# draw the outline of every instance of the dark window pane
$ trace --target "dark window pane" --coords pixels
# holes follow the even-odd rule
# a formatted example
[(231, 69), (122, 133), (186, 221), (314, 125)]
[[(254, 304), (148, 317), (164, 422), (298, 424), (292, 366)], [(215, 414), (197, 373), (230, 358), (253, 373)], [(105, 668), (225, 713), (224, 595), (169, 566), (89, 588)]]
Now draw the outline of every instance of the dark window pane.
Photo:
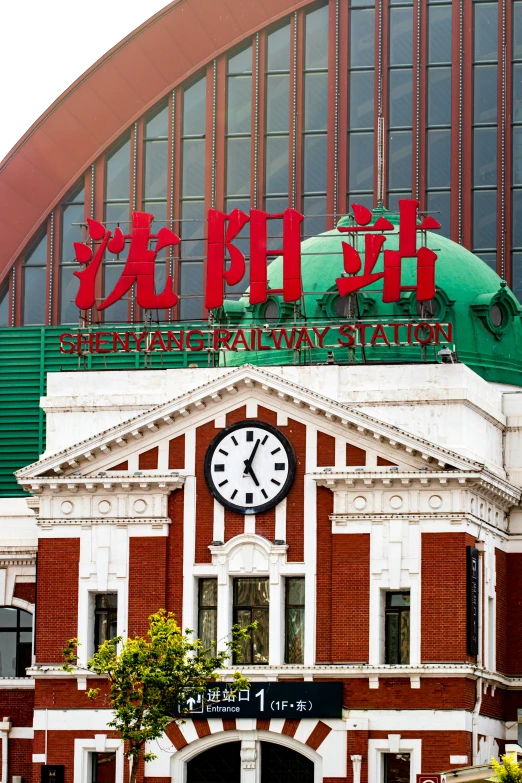
[(374, 44), (375, 32), (374, 28), (375, 18), (375, 13), (374, 9), (364, 9), (350, 12), (350, 67), (374, 66)]
[(374, 143), (374, 133), (368, 133), (356, 134), (352, 133), (349, 137), (349, 191), (352, 192), (368, 190), (373, 190)]
[(84, 208), (83, 204), (72, 204), (63, 208), (62, 217), (62, 262), (71, 262), (75, 260), (75, 255), (73, 246), (73, 242), (81, 242), (83, 237), (83, 231), (81, 226), (76, 224), (84, 222)]
[(8, 284), (4, 284), (0, 289), (0, 327), (4, 327), (8, 326), (9, 312), (9, 288)]
[(388, 193), (388, 209), (394, 213), (399, 214), (399, 200), (412, 198), (412, 194), (410, 189), (410, 191), (392, 193)]
[[(103, 311), (104, 322), (120, 323), (124, 323), (128, 321), (128, 308), (129, 296), (133, 296), (133, 290), (132, 288), (123, 299), (119, 300)], [(123, 264), (105, 261), (103, 265), (104, 275), (104, 296), (107, 297), (112, 291), (121, 275), (123, 268)]]
[(305, 136), (304, 141), (304, 193), (322, 192), (326, 191), (327, 146), (327, 139), (326, 135), (315, 135), (311, 136)]
[(145, 134), (146, 138), (168, 138), (168, 106), (166, 106), (152, 116), (146, 121)]
[(10, 607), (2, 607), (0, 610), (0, 628), (16, 628), (17, 624), (17, 609)]
[(68, 198), (64, 199), (65, 202), (70, 203), (84, 203), (85, 197), (85, 190), (83, 186), (82, 186), (72, 193)]
[(497, 240), (497, 195), (496, 191), (475, 191), (473, 195), (473, 249), (492, 249), (496, 248)]
[(291, 606), (287, 606), (285, 622), (286, 626), (285, 633), (286, 650), (285, 659), (286, 663), (296, 664), (303, 663), (304, 659), (304, 637), (305, 615), (304, 607)]
[(267, 94), (267, 99), (266, 110), (267, 114), (266, 129), (269, 132), (288, 131), (289, 127), (289, 75), (284, 74), (268, 75), (266, 84)]
[(433, 6), (428, 9), (428, 63), (431, 64), (447, 62), (451, 62), (452, 8), (450, 4), (445, 6)]
[(410, 779), (410, 758), (409, 754), (384, 754), (384, 767), (385, 771), (384, 776), (384, 783), (409, 783)]
[(120, 148), (108, 156), (107, 162), (106, 185), (106, 198), (109, 200), (116, 199), (127, 200), (130, 196), (130, 139), (128, 139)]
[(410, 606), (410, 597), (409, 593), (386, 593), (386, 606), (393, 607), (399, 607)]
[(451, 68), (428, 68), (428, 125), (451, 125)]
[[(250, 232), (249, 227), (249, 223), (246, 224), (233, 241), (234, 245), (247, 257), (250, 249), (249, 242)], [(239, 209), (247, 214), (249, 213), (250, 207), (250, 201), (247, 199), (227, 199), (225, 208), (227, 213), (230, 214), (233, 209)], [(241, 286), (246, 287), (245, 283), (241, 282)]]
[(390, 10), (390, 65), (408, 65), (412, 64), (413, 52), (413, 10), (410, 8), (395, 8)]
[(522, 253), (512, 253), (512, 289), (515, 295), (522, 304)]
[(17, 637), (16, 632), (2, 632), (0, 635), (0, 677), (16, 677), (16, 651)]
[(46, 293), (47, 289), (46, 280), (46, 276), (47, 272), (45, 267), (29, 267), (25, 266), (23, 275), (24, 281), (23, 316), (23, 321), (24, 325), (45, 325), (46, 321)]
[(75, 304), (74, 300), (78, 292), (79, 286), (79, 279), (73, 275), (74, 271), (80, 271), (81, 267), (79, 265), (73, 266), (62, 266), (60, 278), (60, 323), (65, 324), (78, 324), (79, 311)]
[(350, 75), (350, 88), (349, 92), (350, 104), (350, 108), (349, 125), (350, 129), (373, 129), (374, 123), (374, 70), (353, 72)]
[(267, 608), (256, 608), (252, 609), (252, 621), (257, 623), (257, 627), (252, 633), (252, 652), (253, 650), (252, 661), (255, 664), (264, 664), (268, 663), (269, 644), (269, 612)]
[(496, 252), (480, 252), (476, 254), (494, 271), (497, 272), (497, 256)]
[(217, 607), (217, 579), (201, 579), (199, 585), (200, 589), (199, 596), (199, 602), (200, 606)]
[(513, 148), (513, 184), (518, 185), (522, 185), (522, 126), (515, 126), (513, 129), (513, 142), (512, 140)]
[(145, 171), (144, 194), (144, 198), (166, 198), (167, 194), (168, 145), (168, 141), (156, 141), (145, 143)]
[(203, 263), (201, 262), (190, 263), (186, 262), (182, 262), (180, 265), (180, 293), (183, 295), (201, 295), (203, 291)]
[(183, 145), (182, 188), (182, 193), (183, 197), (200, 197), (204, 196), (205, 177), (205, 139), (194, 139), (192, 140), (184, 140)]
[(249, 46), (228, 59), (228, 74), (247, 74), (252, 73), (252, 46)]
[(393, 131), (389, 133), (389, 181), (388, 186), (390, 190), (406, 188), (411, 188), (412, 176), (412, 136), (411, 131)]
[(27, 256), (24, 263), (27, 266), (46, 266), (47, 258), (47, 234), (44, 234)]
[(116, 752), (111, 753), (92, 753), (92, 783), (114, 783), (116, 779)]
[(522, 190), (513, 190), (512, 201), (513, 231), (513, 247), (522, 248)]
[(167, 225), (167, 203), (164, 201), (143, 201), (143, 210), (154, 215), (154, 220), (152, 226), (153, 233), (155, 233), (161, 228)]
[(266, 142), (266, 192), (272, 194), (288, 192), (288, 136), (282, 137), (267, 137)]
[(307, 14), (305, 18), (305, 69), (311, 69), (326, 68), (328, 64), (328, 7), (324, 6)]
[(351, 211), (352, 204), (356, 204), (364, 206), (371, 210), (374, 208), (374, 198), (373, 194), (351, 194), (349, 197), (350, 206), (349, 211)]
[(286, 24), (285, 26), (270, 33), (267, 37), (267, 71), (284, 70), (290, 70), (290, 25)]
[(194, 297), (194, 298), (181, 299), (180, 304), (180, 319), (185, 321), (189, 320), (198, 320), (202, 318), (203, 299)]
[[(513, 67), (513, 121), (517, 123), (522, 123), (522, 64), (515, 64)], [(521, 17), (521, 25), (522, 23), (522, 15)]]
[(522, 2), (513, 2), (513, 59), (522, 59)]
[(476, 61), (485, 60), (496, 60), (498, 49), (498, 3), (474, 3), (474, 58)]
[(328, 110), (328, 77), (327, 73), (313, 73), (311, 74), (305, 74), (305, 87), (304, 128), (306, 131), (315, 130), (326, 130), (327, 126)]
[(204, 201), (182, 202), (182, 214), (181, 235), (182, 240), (181, 247), (181, 255), (183, 258), (192, 257), (203, 257), (204, 253)]
[(118, 224), (124, 233), (126, 233), (130, 230), (129, 209), (129, 203), (125, 203), (121, 204), (117, 203), (108, 203), (105, 207), (105, 221), (108, 227), (114, 230)]
[(186, 783), (240, 783), (241, 775), (241, 743), (224, 741), (195, 756), (187, 764), (187, 772)]
[(205, 135), (206, 99), (206, 78), (203, 78), (184, 91), (183, 102), (183, 135)]
[(269, 600), (269, 586), (267, 578), (239, 578), (234, 581), (234, 603), (238, 606), (268, 606)]
[(305, 600), (305, 579), (300, 577), (298, 578), (288, 578), (286, 581), (286, 601), (287, 605), (300, 605), (304, 606)]
[(245, 195), (250, 193), (250, 164), (251, 142), (250, 138), (232, 138), (227, 140), (227, 194), (232, 195)]
[(314, 236), (326, 231), (326, 197), (305, 197), (303, 200), (303, 214), (306, 216), (303, 224), (303, 238)]
[(427, 132), (427, 180), (428, 188), (449, 187), (451, 175), (451, 131), (449, 130), (432, 130)]
[(252, 76), (241, 76), (228, 79), (227, 114), (227, 129), (229, 134), (251, 133), (252, 80)]
[(487, 66), (475, 66), (474, 71), (474, 123), (495, 123), (497, 119), (497, 65), (489, 65)]
[(473, 184), (476, 186), (491, 185), (496, 185), (497, 173), (497, 128), (475, 128), (473, 132), (473, 149), (474, 169)]
[(24, 628), (32, 628), (33, 622), (33, 615), (28, 612), (24, 610), (19, 610), (19, 618), (20, 626)]
[(443, 236), (450, 238), (450, 191), (445, 192), (431, 192), (427, 194), (427, 209), (428, 213), (433, 215), (441, 224), (441, 229), (440, 229), (434, 233), (439, 233)]
[(209, 655), (215, 655), (217, 636), (217, 609), (199, 608), (198, 629), (198, 635), (203, 645), (203, 651), (209, 651)]
[(412, 69), (401, 69), (399, 70), (390, 70), (389, 74), (390, 92), (390, 127), (411, 127), (412, 123)]

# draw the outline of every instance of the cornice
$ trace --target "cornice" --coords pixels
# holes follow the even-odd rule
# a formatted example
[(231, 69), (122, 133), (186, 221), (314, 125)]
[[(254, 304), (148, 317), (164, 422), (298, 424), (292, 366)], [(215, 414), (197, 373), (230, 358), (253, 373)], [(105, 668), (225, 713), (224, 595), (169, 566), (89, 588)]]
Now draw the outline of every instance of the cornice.
[(0, 567), (17, 566), (34, 566), (36, 562), (37, 547), (12, 548), (8, 546), (3, 546), (0, 552)]
[[(39, 477), (35, 479), (29, 479), (23, 482), (23, 488), (34, 495), (51, 494), (58, 494), (66, 490), (67, 494), (82, 492), (93, 494), (100, 490), (106, 493), (118, 490), (125, 492), (139, 491), (141, 494), (159, 490), (167, 494), (184, 486), (186, 475), (176, 472), (166, 474), (152, 475), (148, 473), (137, 476), (131, 476), (127, 474), (108, 473), (104, 471), (100, 475), (90, 476), (75, 474), (65, 477)], [(33, 499), (33, 508), (35, 504)]]
[(106, 517), (100, 518), (96, 517), (90, 518), (43, 518), (39, 517), (37, 521), (37, 526), (44, 529), (56, 526), (64, 527), (69, 526), (78, 526), (87, 527), (101, 525), (120, 525), (124, 526), (131, 525), (152, 525), (153, 527), (167, 525), (171, 525), (171, 520), (167, 517)]
[(273, 374), (261, 368), (246, 365), (201, 385), (182, 395), (110, 428), (73, 446), (44, 458), (20, 470), (15, 474), (19, 483), (25, 486), (30, 479), (40, 479), (42, 473), (51, 471), (55, 475), (73, 472), (114, 451), (117, 460), (118, 453), (131, 442), (138, 441), (148, 434), (170, 426), (178, 420), (186, 420), (194, 410), (212, 409), (224, 399), (256, 388), (261, 392), (297, 408), (306, 409), (315, 416), (340, 425), (348, 434), (351, 430), (397, 450), (403, 450), (410, 456), (417, 456), (427, 465), (431, 463), (444, 468), (448, 463), (460, 469), (483, 470), (483, 465), (374, 418), (345, 404), (333, 400)]

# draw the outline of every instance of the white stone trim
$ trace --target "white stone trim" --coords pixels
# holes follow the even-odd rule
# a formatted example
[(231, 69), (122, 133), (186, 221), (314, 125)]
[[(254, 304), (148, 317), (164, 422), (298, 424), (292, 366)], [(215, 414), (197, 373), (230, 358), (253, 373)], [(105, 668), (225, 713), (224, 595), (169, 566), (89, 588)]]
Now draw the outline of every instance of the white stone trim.
[[(110, 739), (105, 736), (102, 744), (102, 735), (99, 735), (94, 738), (83, 738), (74, 740), (74, 783), (90, 783), (91, 779), (91, 754), (95, 752), (104, 752), (112, 750), (116, 750), (116, 776), (115, 783), (124, 783), (124, 751), (123, 744), (120, 739)], [(103, 743), (103, 750), (100, 749)]]
[(185, 433), (185, 467), (189, 474), (185, 482), (184, 493), (183, 522), (183, 588), (182, 611), (182, 628), (198, 629), (194, 623), (194, 614), (197, 601), (197, 594), (193, 572), (195, 557), (196, 527), (196, 506), (197, 480), (195, 476), (196, 438), (197, 429), (193, 428)]
[[(389, 739), (369, 740), (368, 745), (368, 779), (374, 783), (384, 783), (384, 754), (392, 752), (406, 753), (410, 753), (410, 783), (415, 783), (417, 774), (422, 773), (421, 762), (421, 757), (422, 741), (413, 739), (403, 739), (398, 735), (389, 735)], [(392, 745), (398, 745), (397, 751)]]

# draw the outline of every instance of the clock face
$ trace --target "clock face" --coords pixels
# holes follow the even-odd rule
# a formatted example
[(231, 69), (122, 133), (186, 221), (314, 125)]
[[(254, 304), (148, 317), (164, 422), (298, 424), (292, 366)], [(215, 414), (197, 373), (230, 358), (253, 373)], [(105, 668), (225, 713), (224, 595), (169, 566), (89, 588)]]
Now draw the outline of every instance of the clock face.
[(204, 471), (207, 484), (213, 496), (225, 507), (242, 514), (252, 514), (259, 513), (275, 506), (288, 494), (294, 480), (296, 461), (292, 447), (284, 435), (271, 425), (255, 421), (243, 421), (226, 428), (210, 444), (205, 459)]

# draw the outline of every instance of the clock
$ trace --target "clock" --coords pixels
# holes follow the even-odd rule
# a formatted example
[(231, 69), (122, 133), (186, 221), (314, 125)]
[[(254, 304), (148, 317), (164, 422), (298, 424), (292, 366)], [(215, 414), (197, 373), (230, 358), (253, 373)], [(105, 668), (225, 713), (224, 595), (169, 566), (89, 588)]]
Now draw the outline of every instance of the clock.
[(296, 469), (296, 459), (292, 446), (284, 435), (274, 426), (253, 420), (239, 422), (224, 429), (214, 438), (206, 453), (204, 467), (204, 475), (211, 494), (226, 508), (242, 514), (253, 514), (260, 513), (277, 505), (288, 493), (294, 481)]

